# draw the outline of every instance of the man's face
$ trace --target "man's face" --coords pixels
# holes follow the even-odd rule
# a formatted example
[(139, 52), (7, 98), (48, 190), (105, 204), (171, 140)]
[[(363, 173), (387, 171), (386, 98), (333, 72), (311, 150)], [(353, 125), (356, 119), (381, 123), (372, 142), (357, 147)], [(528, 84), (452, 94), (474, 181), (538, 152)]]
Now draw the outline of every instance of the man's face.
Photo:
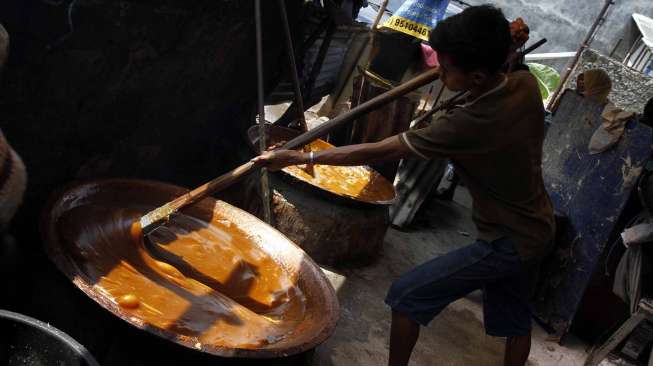
[(464, 91), (472, 89), (484, 83), (487, 79), (487, 75), (480, 71), (476, 71), (466, 72), (460, 68), (454, 65), (452, 57), (445, 54), (438, 54), (438, 58), (440, 65), (440, 79), (445, 85), (449, 89), (453, 91)]
[(470, 75), (454, 65), (451, 57), (445, 54), (438, 54), (438, 58), (440, 65), (440, 79), (445, 85), (449, 89), (453, 91), (461, 91), (470, 89), (472, 85)]

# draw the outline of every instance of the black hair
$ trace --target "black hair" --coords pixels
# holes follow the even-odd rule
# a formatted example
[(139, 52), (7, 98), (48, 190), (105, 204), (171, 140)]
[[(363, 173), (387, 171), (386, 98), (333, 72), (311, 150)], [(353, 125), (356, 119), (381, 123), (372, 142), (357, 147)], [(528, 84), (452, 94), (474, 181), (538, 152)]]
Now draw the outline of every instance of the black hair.
[(510, 51), (511, 42), (510, 25), (500, 9), (490, 5), (468, 7), (459, 14), (450, 17), (440, 22), (430, 34), (430, 44), (437, 52), (452, 57), (453, 64), (466, 72), (480, 70), (493, 74), (500, 70), (506, 61)]

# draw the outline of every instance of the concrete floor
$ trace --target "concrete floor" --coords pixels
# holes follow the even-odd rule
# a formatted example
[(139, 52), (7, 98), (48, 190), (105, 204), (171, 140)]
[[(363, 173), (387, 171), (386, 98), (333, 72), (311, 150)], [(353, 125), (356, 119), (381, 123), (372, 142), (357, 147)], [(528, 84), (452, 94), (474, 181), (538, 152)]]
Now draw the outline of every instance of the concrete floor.
[[(445, 203), (437, 201), (427, 203), (425, 212), (419, 216), (408, 231), (388, 230), (383, 251), (373, 265), (355, 269), (331, 269), (329, 276), (337, 291), (341, 306), (341, 317), (334, 335), (316, 351), (317, 365), (324, 366), (366, 365), (379, 366), (387, 363), (390, 313), (383, 300), (392, 281), (407, 270), (429, 259), (446, 253), (471, 242), (474, 236), (474, 229), (470, 214), (470, 199), (464, 188), (459, 188), (453, 202)], [(414, 350), (411, 365), (502, 365), (504, 339), (485, 335), (482, 320), (481, 292), (476, 292), (452, 304), (427, 327), (422, 329), (420, 338)], [(587, 347), (572, 337), (565, 339), (565, 348), (546, 338), (547, 334), (535, 324), (533, 345), (528, 365), (534, 366), (557, 365), (582, 365)]]

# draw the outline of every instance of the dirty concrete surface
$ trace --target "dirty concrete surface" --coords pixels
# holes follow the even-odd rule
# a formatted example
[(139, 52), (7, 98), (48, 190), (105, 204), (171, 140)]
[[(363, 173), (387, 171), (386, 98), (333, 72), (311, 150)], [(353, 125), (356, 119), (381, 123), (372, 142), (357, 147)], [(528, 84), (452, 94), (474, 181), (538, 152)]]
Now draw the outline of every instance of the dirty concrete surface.
[[(472, 242), (475, 234), (470, 212), (471, 200), (464, 187), (459, 187), (453, 202), (429, 201), (419, 214), (411, 227), (404, 231), (390, 229), (386, 237), (382, 253), (372, 265), (354, 269), (329, 268), (328, 276), (336, 288), (341, 306), (341, 318), (333, 336), (317, 349), (315, 364), (321, 366), (343, 366), (347, 365), (374, 366), (386, 365), (387, 361), (390, 324), (390, 311), (383, 301), (391, 282), (405, 272), (423, 262)], [(423, 327), (410, 364), (416, 366), (427, 365), (502, 365), (504, 339), (485, 335), (482, 320), (482, 297), (480, 292), (476, 292), (450, 305), (427, 328)], [(564, 347), (547, 338), (546, 332), (534, 324), (533, 343), (528, 365), (533, 366), (560, 365), (582, 365), (586, 355), (586, 346), (572, 336), (565, 338)]]

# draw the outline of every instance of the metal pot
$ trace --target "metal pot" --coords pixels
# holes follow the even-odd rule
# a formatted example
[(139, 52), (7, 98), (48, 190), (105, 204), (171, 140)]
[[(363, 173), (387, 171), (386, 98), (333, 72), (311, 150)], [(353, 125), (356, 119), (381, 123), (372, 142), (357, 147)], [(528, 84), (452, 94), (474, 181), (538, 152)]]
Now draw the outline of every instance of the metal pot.
[(20, 314), (4, 310), (0, 310), (0, 360), (1, 364), (11, 366), (46, 366), (50, 365), (63, 366), (100, 366), (85, 347), (60, 330), (36, 319)]

